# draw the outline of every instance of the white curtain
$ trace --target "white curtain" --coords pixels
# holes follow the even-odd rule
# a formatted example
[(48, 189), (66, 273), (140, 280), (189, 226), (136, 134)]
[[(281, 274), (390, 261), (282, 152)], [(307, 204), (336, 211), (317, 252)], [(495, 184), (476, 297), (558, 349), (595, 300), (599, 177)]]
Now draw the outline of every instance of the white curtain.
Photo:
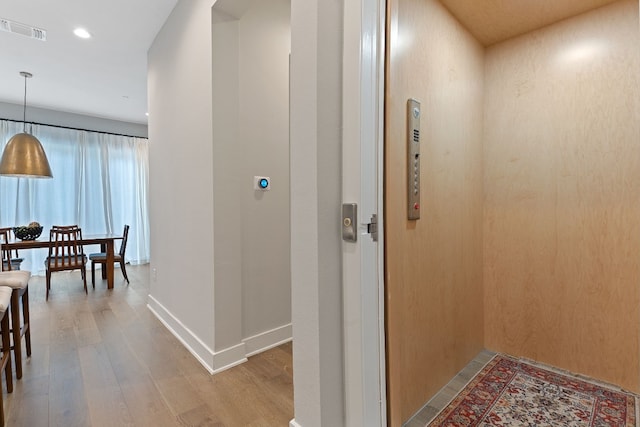
[[(134, 264), (149, 262), (148, 185), (148, 139), (61, 128), (51, 126), (27, 124), (27, 130), (39, 139), (47, 155), (53, 174), (53, 179), (0, 177), (0, 226), (11, 227), (37, 221), (44, 227), (41, 239), (47, 238), (51, 225), (79, 224), (84, 235), (109, 233), (122, 234), (125, 224), (130, 225), (126, 254), (127, 262)], [(26, 258), (21, 267), (35, 274), (43, 274), (46, 249), (20, 251), (20, 257)], [(23, 131), (23, 123), (0, 120), (0, 154), (12, 136)], [(87, 254), (99, 251), (99, 246), (89, 246), (84, 249)]]

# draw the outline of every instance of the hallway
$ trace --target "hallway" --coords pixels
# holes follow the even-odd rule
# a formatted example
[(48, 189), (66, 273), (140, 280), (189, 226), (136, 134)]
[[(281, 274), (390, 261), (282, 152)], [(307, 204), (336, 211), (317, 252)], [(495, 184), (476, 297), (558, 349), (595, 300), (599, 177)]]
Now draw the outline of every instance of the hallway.
[(79, 272), (59, 273), (53, 276), (49, 300), (45, 303), (44, 277), (33, 277), (30, 282), (31, 321), (33, 354), (25, 363), (23, 379), (14, 382), (14, 393), (6, 394), (4, 383), (6, 421), (9, 426), (241, 426), (262, 426), (287, 425), (293, 416), (292, 357), (290, 342), (250, 358), (248, 362), (212, 376), (202, 366), (157, 319), (146, 306), (149, 283), (149, 266), (143, 265), (126, 268), (132, 283), (128, 286), (117, 272), (114, 291), (107, 291), (105, 283), (98, 282), (94, 291), (89, 286), (89, 296), (85, 295)]

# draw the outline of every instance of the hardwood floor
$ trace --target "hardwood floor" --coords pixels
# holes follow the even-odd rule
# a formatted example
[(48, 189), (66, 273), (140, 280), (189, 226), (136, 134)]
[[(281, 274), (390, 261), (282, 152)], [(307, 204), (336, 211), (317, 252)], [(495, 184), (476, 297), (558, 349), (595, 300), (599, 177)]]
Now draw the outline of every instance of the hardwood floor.
[(14, 382), (14, 393), (7, 394), (3, 383), (7, 426), (43, 427), (48, 426), (212, 426), (221, 427), (244, 426), (286, 426), (293, 417), (292, 346), (288, 343), (250, 358), (248, 362), (212, 376), (199, 363), (155, 317), (146, 306), (149, 273), (147, 265), (126, 267), (131, 282), (128, 286), (117, 270), (114, 290), (107, 290), (105, 281), (97, 280), (96, 289), (85, 295), (79, 272), (54, 273), (52, 279), (49, 301), (45, 302), (45, 277), (33, 277), (29, 284), (31, 313), (32, 357), (23, 359), (23, 379)]

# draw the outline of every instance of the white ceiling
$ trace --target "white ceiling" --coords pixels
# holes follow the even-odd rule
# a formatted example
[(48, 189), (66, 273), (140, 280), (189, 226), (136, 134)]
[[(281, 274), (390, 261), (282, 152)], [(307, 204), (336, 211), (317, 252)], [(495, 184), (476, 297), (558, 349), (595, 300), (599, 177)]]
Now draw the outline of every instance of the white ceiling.
[[(0, 17), (46, 30), (48, 40), (44, 42), (9, 32), (0, 31), (0, 101), (22, 105), (24, 94), (24, 78), (19, 75), (20, 71), (32, 72), (33, 78), (27, 80), (27, 121), (29, 106), (44, 108), (136, 123), (147, 123), (147, 50), (178, 0), (1, 0)], [(77, 37), (72, 32), (79, 26), (86, 28), (94, 36), (86, 41)]]

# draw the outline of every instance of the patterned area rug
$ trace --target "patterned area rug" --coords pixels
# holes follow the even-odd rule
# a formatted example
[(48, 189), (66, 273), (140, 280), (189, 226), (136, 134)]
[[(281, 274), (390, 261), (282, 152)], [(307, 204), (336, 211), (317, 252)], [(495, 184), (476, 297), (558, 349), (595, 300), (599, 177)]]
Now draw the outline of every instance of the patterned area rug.
[(515, 426), (618, 427), (636, 427), (636, 396), (631, 394), (558, 373), (502, 355), (496, 355), (428, 426)]

